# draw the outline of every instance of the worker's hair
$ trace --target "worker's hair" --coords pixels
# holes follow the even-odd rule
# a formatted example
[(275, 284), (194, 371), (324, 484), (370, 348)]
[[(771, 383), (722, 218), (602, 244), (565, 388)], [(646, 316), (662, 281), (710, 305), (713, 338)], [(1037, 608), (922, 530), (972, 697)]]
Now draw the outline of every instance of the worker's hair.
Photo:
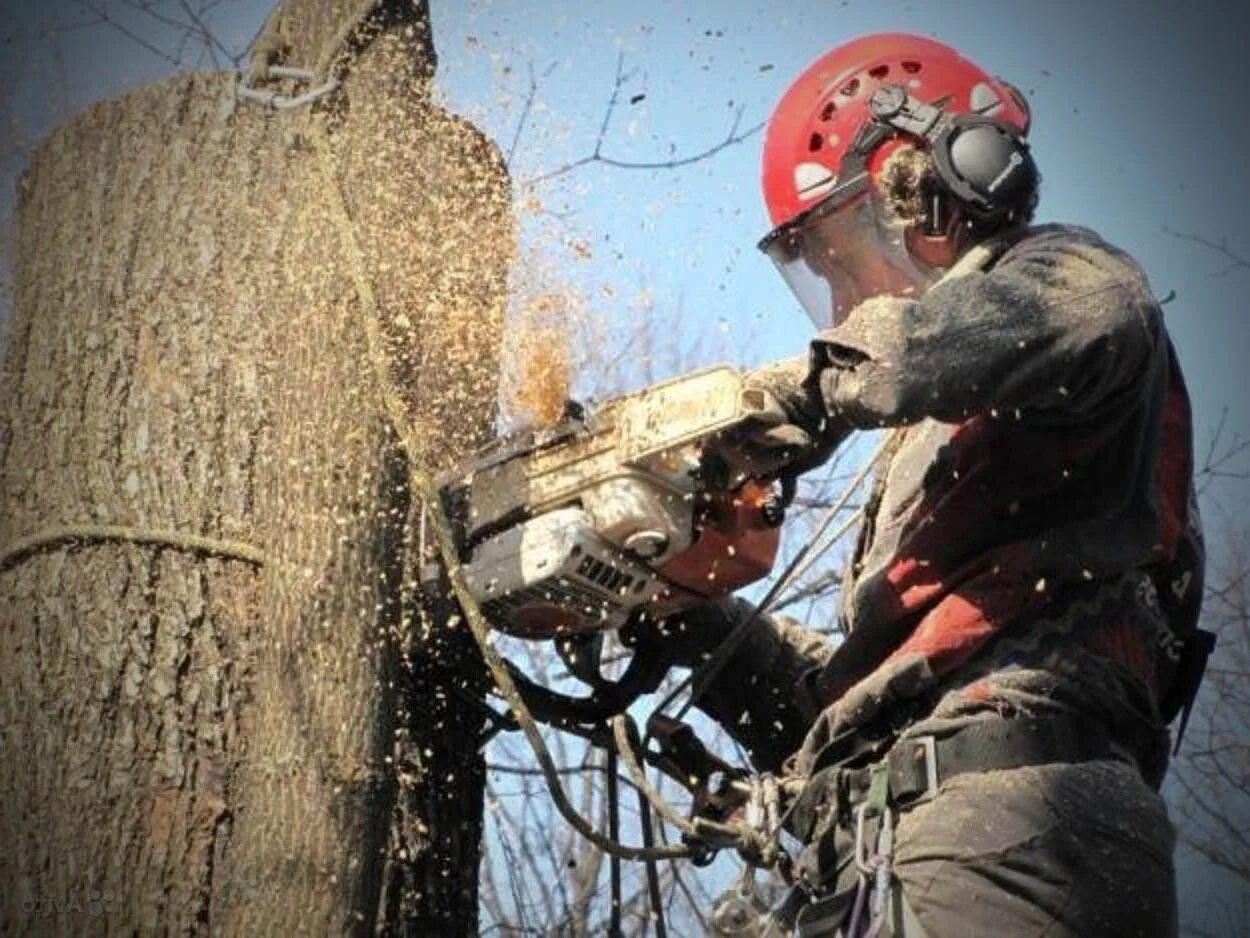
[[(929, 153), (910, 145), (905, 145), (895, 150), (885, 161), (878, 179), (879, 191), (889, 211), (896, 217), (909, 225), (930, 226), (934, 193), (944, 191)], [(1007, 226), (1031, 222), (1038, 202), (1040, 175), (1035, 177), (1034, 185), (1018, 194), (1015, 201), (1001, 221), (989, 223), (980, 221), (964, 213), (964, 220), (976, 240), (986, 237)], [(953, 200), (948, 193), (944, 200), (947, 212), (954, 206)]]

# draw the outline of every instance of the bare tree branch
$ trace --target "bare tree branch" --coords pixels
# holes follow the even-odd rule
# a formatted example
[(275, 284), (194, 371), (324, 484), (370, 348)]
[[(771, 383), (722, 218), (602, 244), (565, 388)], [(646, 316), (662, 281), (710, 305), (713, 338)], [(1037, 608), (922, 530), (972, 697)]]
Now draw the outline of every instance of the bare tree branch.
[(116, 30), (144, 49), (176, 68), (181, 66), (180, 60), (172, 56), (112, 17), (105, 5), (97, 5), (88, 0), (77, 0), (78, 4), (86, 10), (98, 17), (99, 22), (107, 25)]
[(1220, 254), (1228, 262), (1227, 266), (1217, 271), (1213, 272), (1212, 276), (1225, 276), (1237, 270), (1250, 268), (1250, 261), (1228, 247), (1227, 237), (1222, 237), (1217, 241), (1197, 234), (1178, 231), (1164, 225), (1163, 230), (1170, 235), (1178, 239), (1192, 242), (1210, 249)]
[[(1171, 780), (1181, 794), (1171, 802), (1181, 840), (1209, 863), (1237, 877), (1250, 888), (1250, 701), (1245, 682), (1250, 674), (1250, 554), (1247, 550), (1247, 531), (1238, 536), (1230, 536), (1224, 554), (1228, 560), (1207, 592), (1205, 615), (1208, 626), (1215, 629), (1220, 637), (1212, 667), (1208, 668), (1202, 694), (1191, 721), (1191, 742), (1174, 767)], [(1211, 598), (1219, 598), (1218, 605), (1212, 605)]]
[(833, 568), (822, 572), (809, 583), (800, 587), (774, 605), (773, 611), (781, 611), (807, 599), (816, 598), (825, 598), (838, 590), (841, 582), (841, 573)]
[(529, 188), (538, 184), (567, 174), (582, 167), (596, 163), (622, 169), (654, 170), (679, 168), (707, 159), (727, 148), (741, 143), (757, 134), (764, 126), (763, 121), (740, 131), (743, 108), (739, 105), (724, 139), (694, 153), (662, 160), (642, 161), (623, 160), (605, 155), (604, 150), (608, 130), (619, 101), (622, 87), (632, 77), (633, 72), (624, 72), (624, 56), (622, 52), (618, 57), (612, 91), (603, 115), (593, 150), (590, 154), (528, 179), (522, 183), (522, 187)]
[[(76, 4), (88, 17), (80, 21), (50, 25), (25, 38), (49, 39), (67, 32), (101, 26), (110, 28), (141, 48), (175, 68), (181, 68), (188, 64), (186, 56), (189, 45), (199, 49), (201, 62), (205, 57), (214, 68), (237, 67), (246, 55), (247, 46), (231, 50), (213, 30), (209, 16), (223, 0), (200, 0), (199, 4), (186, 0), (176, 0), (176, 10), (172, 12), (157, 0), (75, 0)], [(150, 35), (140, 31), (140, 25), (145, 21), (161, 35)], [(5, 42), (21, 37), (7, 37)]]
[[(512, 169), (517, 148), (527, 124), (539, 87), (538, 79), (535, 74), (532, 60), (528, 65), (528, 87), (526, 96), (513, 138), (508, 150), (505, 162), (508, 167)], [(543, 72), (541, 78), (547, 78), (557, 66), (559, 62), (552, 62)]]
[(187, 0), (180, 0), (180, 5), (200, 36), (214, 68), (217, 69), (221, 67), (217, 54), (218, 48), (227, 59), (233, 59), (231, 52), (223, 45), (206, 25), (199, 15), (193, 10)]
[(20, 42), (50, 39), (60, 35), (99, 26), (106, 21), (98, 17), (92, 17), (81, 20), (48, 24), (30, 32), (18, 33), (11, 33), (0, 38), (0, 45), (8, 45)]

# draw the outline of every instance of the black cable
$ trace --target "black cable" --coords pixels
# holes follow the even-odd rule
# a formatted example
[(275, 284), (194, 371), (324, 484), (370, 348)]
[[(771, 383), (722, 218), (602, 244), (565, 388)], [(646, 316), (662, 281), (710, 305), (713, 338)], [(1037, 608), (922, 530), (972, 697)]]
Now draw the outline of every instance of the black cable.
[[(619, 842), (619, 793), (617, 771), (617, 755), (615, 749), (608, 747), (606, 753), (608, 816), (609, 838), (615, 842)], [(608, 933), (609, 938), (622, 938), (621, 919), (622, 892), (621, 887), (621, 858), (614, 853), (609, 853), (609, 862), (611, 896), (610, 917)]]
[[(645, 864), (648, 891), (655, 927), (656, 938), (668, 938), (656, 860), (648, 859)], [(653, 848), (655, 841), (652, 820), (651, 807), (646, 794), (642, 789), (638, 789), (639, 813), (643, 845), (648, 849)]]

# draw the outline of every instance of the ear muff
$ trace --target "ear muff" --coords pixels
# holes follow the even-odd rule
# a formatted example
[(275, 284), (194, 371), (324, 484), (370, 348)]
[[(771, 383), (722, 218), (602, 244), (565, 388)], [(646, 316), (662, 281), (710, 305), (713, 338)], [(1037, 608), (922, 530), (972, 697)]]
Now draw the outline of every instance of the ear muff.
[(873, 120), (865, 124), (851, 150), (861, 162), (891, 133), (902, 133), (923, 139), (929, 146), (940, 183), (955, 201), (977, 220), (993, 223), (1005, 219), (1024, 193), (1036, 186), (1038, 173), (1023, 133), (1012, 124), (985, 115), (947, 115), (938, 106), (919, 101), (899, 85), (882, 85), (874, 93), (870, 103)]
[(996, 222), (1004, 219), (1024, 194), (1036, 186), (1037, 168), (1023, 135), (1012, 125), (987, 116), (958, 115), (949, 119), (932, 140), (931, 151), (935, 169), (943, 186), (972, 216), (982, 221)]

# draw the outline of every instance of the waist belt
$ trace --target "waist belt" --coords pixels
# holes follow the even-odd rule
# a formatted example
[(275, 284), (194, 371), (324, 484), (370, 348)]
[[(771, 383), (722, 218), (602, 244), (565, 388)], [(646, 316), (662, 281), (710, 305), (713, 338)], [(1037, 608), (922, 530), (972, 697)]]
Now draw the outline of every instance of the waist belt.
[[(1106, 759), (1126, 759), (1125, 755), (1096, 722), (1064, 716), (990, 719), (969, 724), (948, 736), (923, 735), (907, 737), (898, 741), (884, 757), (890, 804), (902, 807), (933, 797), (945, 780), (964, 773), (999, 770), (1052, 763), (1074, 763)], [(871, 767), (859, 771), (871, 774)]]
[(878, 762), (854, 769), (834, 765), (815, 773), (801, 794), (792, 814), (794, 834), (806, 841), (824, 812), (836, 810), (841, 822), (849, 821), (851, 808), (871, 797), (899, 809), (933, 798), (945, 781), (961, 774), (999, 770), (1052, 763), (1072, 763), (1109, 759), (1130, 761), (1126, 754), (1095, 721), (1059, 715), (1043, 717), (985, 719), (964, 726), (947, 735), (908, 736), (896, 742)]

